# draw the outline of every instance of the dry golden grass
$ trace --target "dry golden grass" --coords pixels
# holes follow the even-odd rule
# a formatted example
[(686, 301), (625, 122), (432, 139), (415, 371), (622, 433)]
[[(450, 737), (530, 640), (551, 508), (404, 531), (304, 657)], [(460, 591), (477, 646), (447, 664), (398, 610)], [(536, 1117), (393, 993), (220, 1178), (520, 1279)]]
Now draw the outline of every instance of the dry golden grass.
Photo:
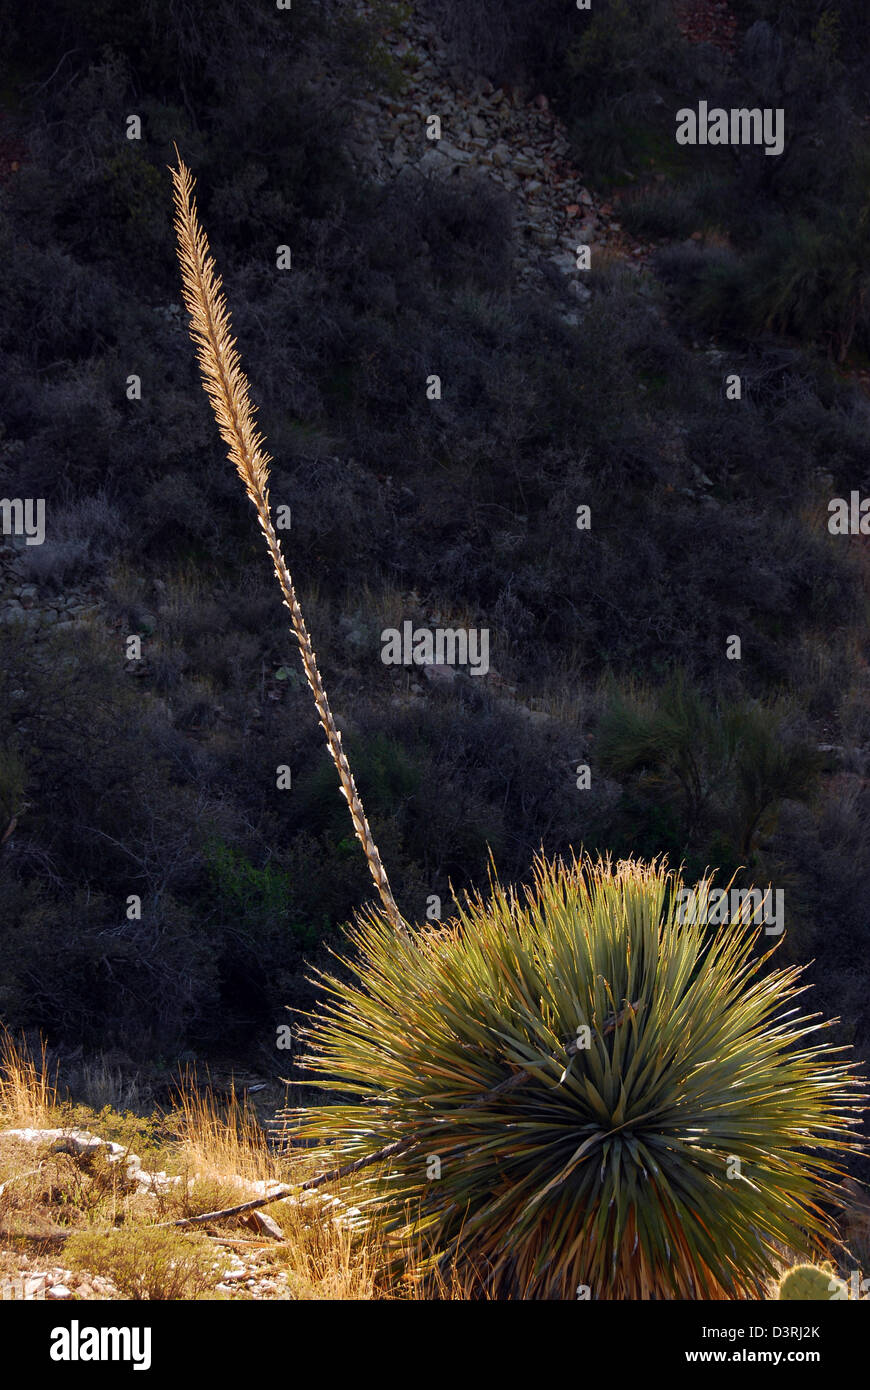
[(212, 1090), (199, 1088), (192, 1073), (188, 1072), (183, 1078), (177, 1094), (176, 1122), (180, 1136), (179, 1147), (186, 1161), (202, 1176), (222, 1178), (231, 1173), (249, 1181), (286, 1181), (279, 1160), (267, 1147), (257, 1118), (244, 1099), (239, 1099), (233, 1087), (228, 1100), (219, 1102)]
[[(394, 1287), (389, 1274), (395, 1254), (381, 1228), (356, 1216), (351, 1196), (338, 1181), (329, 1188), (301, 1194), (297, 1199), (278, 1202), (267, 1209), (284, 1231), (285, 1245), (273, 1247), (275, 1267), (286, 1271), (292, 1296), (299, 1299), (374, 1299), (467, 1298), (470, 1290), (456, 1274), (436, 1273), (424, 1279), (422, 1249), (418, 1261), (410, 1261), (412, 1273)], [(216, 1209), (202, 1200), (206, 1189), (201, 1179), (226, 1183), (230, 1173), (250, 1182), (276, 1182), (299, 1186), (318, 1172), (305, 1152), (286, 1159), (268, 1149), (254, 1113), (233, 1093), (227, 1103), (218, 1103), (211, 1090), (198, 1090), (189, 1076), (178, 1095), (179, 1154), (197, 1177), (194, 1193), (198, 1210)]]
[(0, 1128), (44, 1128), (56, 1123), (59, 1101), (56, 1076), (52, 1077), (47, 1060), (47, 1045), (42, 1041), (39, 1056), (34, 1057), (23, 1038), (18, 1044), (5, 1027), (0, 1024)]
[[(148, 1164), (181, 1179), (160, 1191), (145, 1193), (127, 1179), (122, 1166), (109, 1163), (103, 1153), (82, 1158), (11, 1138), (0, 1141), (0, 1274), (14, 1276), (17, 1249), (51, 1252), (71, 1268), (106, 1277), (128, 1297), (179, 1298), (226, 1297), (215, 1290), (231, 1251), (257, 1257), (257, 1277), (286, 1276), (285, 1296), (296, 1300), (459, 1299), (471, 1297), (471, 1289), (453, 1274), (426, 1275), (424, 1254), (403, 1264), (401, 1280), (392, 1275), (396, 1251), (376, 1224), (363, 1222), (351, 1207), (351, 1194), (339, 1183), (266, 1208), (283, 1232), (283, 1241), (261, 1239), (237, 1217), (198, 1228), (165, 1228), (163, 1224), (249, 1200), (258, 1181), (298, 1185), (317, 1173), (308, 1152), (286, 1157), (271, 1150), (251, 1108), (233, 1092), (223, 1101), (188, 1072), (179, 1086), (174, 1109), (164, 1120), (166, 1135), (161, 1148), (148, 1154)], [(87, 1128), (105, 1138), (104, 1125), (116, 1130), (137, 1122), (106, 1109), (98, 1115), (63, 1101), (42, 1045), (36, 1055), (5, 1031), (0, 1036), (0, 1128)], [(140, 1148), (134, 1127), (129, 1141), (132, 1151)], [(214, 1255), (214, 1271), (208, 1276), (207, 1251)], [(242, 1290), (231, 1297), (251, 1297)]]

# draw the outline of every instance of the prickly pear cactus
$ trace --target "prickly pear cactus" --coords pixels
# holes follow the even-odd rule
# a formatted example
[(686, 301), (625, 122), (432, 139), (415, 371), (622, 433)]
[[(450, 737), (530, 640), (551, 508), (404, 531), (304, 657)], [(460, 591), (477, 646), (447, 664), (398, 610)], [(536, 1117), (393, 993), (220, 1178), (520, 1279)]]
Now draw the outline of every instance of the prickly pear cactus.
[(844, 1281), (835, 1276), (833, 1266), (826, 1264), (819, 1266), (808, 1264), (799, 1264), (786, 1271), (780, 1280), (778, 1290), (778, 1298), (782, 1300), (820, 1300), (843, 1299), (847, 1297), (847, 1288)]

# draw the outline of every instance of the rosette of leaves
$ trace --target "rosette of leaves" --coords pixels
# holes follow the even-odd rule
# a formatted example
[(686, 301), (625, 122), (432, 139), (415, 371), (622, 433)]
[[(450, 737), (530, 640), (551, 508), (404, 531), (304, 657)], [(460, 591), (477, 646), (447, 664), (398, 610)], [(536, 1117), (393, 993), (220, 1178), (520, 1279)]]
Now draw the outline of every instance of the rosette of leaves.
[(487, 1291), (501, 1297), (563, 1298), (674, 1298), (763, 1297), (782, 1248), (820, 1249), (831, 1231), (840, 1156), (855, 1147), (862, 1085), (841, 1052), (818, 1037), (827, 1024), (796, 1011), (802, 967), (774, 968), (759, 929), (740, 921), (704, 926), (709, 879), (697, 886), (697, 921), (680, 921), (680, 879), (660, 864), (541, 861), (523, 894), (493, 882), (489, 897), (470, 896), (454, 920), (398, 935), (383, 912), (364, 912), (348, 932), (354, 951), (337, 974), (321, 976), (327, 1001), (309, 1023), (307, 1064), (336, 1101), (301, 1113), (301, 1133), (321, 1143), (325, 1162), (360, 1165), (353, 1181), (353, 1201), (382, 1221), (397, 1243), (431, 1250), (431, 1260), (467, 1264)]

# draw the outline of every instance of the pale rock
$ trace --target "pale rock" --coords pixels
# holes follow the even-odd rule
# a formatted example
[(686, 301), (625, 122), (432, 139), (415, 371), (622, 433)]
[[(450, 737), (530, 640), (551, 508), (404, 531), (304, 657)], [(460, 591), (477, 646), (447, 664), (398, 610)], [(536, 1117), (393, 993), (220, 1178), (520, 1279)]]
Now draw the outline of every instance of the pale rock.
[(448, 141), (442, 140), (439, 143), (439, 150), (447, 159), (457, 163), (468, 163), (471, 159), (471, 155), (466, 151), (462, 150)]
[(242, 1223), (248, 1228), (278, 1241), (285, 1241), (284, 1232), (278, 1223), (267, 1213), (261, 1210), (252, 1210), (242, 1217)]
[(444, 686), (452, 684), (456, 680), (457, 674), (456, 669), (446, 664), (433, 663), (422, 666), (422, 674), (429, 683), (435, 686)]
[(432, 148), (427, 150), (419, 162), (418, 167), (421, 173), (427, 174), (440, 172), (447, 169), (449, 162), (445, 155), (437, 148)]

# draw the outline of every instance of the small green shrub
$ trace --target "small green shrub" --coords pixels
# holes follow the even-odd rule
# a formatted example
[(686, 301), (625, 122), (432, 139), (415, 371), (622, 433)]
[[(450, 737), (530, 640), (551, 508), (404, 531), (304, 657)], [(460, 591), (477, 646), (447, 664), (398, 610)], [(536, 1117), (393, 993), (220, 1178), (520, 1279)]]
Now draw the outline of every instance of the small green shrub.
[(786, 799), (809, 801), (817, 784), (822, 761), (813, 748), (787, 732), (787, 711), (777, 703), (762, 704), (738, 700), (711, 705), (680, 671), (656, 694), (645, 691), (614, 695), (598, 729), (597, 754), (603, 768), (616, 778), (625, 779), (678, 811), (686, 841), (692, 843), (700, 832), (720, 826), (730, 835), (737, 855), (751, 857), (761, 837), (772, 830), (780, 803)]
[(289, 876), (270, 862), (258, 869), (240, 852), (219, 840), (210, 840), (205, 847), (204, 855), (214, 890), (224, 902), (227, 910), (238, 915), (241, 920), (254, 923), (269, 922), (282, 915), (287, 903), (290, 889)]
[(784, 334), (825, 347), (836, 362), (844, 361), (858, 335), (862, 346), (866, 346), (866, 313), (870, 288), (870, 207), (866, 203), (859, 211), (847, 210), (813, 221), (803, 218), (777, 220), (763, 235), (757, 248), (742, 259), (727, 259), (712, 265), (695, 290), (689, 312), (708, 329), (738, 333), (752, 337), (771, 333)]
[(65, 1258), (72, 1267), (99, 1274), (108, 1279), (128, 1298), (148, 1300), (190, 1300), (201, 1296), (218, 1280), (215, 1252), (203, 1238), (183, 1235), (177, 1231), (143, 1227), (132, 1227), (124, 1230), (76, 1232), (68, 1241), (65, 1248)]
[(640, 237), (656, 238), (687, 237), (699, 227), (699, 210), (697, 202), (691, 191), (684, 186), (661, 184), (644, 190), (620, 203), (620, 220), (628, 231)]

